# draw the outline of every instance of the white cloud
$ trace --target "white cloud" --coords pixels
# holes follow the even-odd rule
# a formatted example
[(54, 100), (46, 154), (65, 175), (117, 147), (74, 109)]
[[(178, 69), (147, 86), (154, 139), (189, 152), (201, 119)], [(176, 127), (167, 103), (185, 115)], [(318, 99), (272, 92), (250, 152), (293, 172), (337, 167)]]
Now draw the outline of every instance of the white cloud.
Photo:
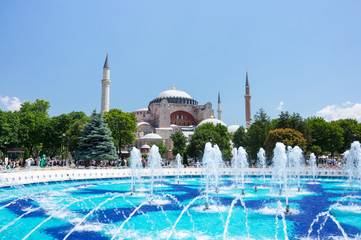
[(1, 105), (3, 105), (6, 109), (7, 110), (12, 111), (16, 111), (20, 109), (22, 103), (19, 98), (15, 97), (11, 97), (7, 96), (4, 97), (0, 96), (0, 101)]
[[(351, 118), (352, 119), (361, 120), (361, 103), (357, 103), (352, 106), (348, 107), (347, 107), (343, 104), (342, 104), (344, 107), (336, 105), (331, 105), (327, 106), (316, 113), (317, 116), (323, 117), (328, 120), (335, 120)], [(352, 105), (352, 104), (353, 103), (347, 102), (351, 104), (347, 104), (348, 105)]]
[(277, 109), (277, 110), (282, 111), (283, 105), (284, 105), (284, 101), (281, 101)]
[(351, 105), (353, 103), (349, 101), (348, 101), (341, 104), (344, 106)]

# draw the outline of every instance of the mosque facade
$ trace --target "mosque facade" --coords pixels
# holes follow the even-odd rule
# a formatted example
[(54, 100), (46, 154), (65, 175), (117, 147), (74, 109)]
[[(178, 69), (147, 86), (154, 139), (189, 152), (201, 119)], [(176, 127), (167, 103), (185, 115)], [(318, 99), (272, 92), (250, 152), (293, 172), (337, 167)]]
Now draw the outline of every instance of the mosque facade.
[[(162, 92), (156, 97), (150, 101), (147, 107), (133, 111), (136, 117), (138, 130), (136, 134), (137, 141), (134, 145), (143, 152), (149, 151), (149, 144), (154, 143), (163, 142), (171, 150), (173, 147), (170, 137), (174, 132), (181, 131), (189, 140), (194, 132), (196, 127), (205, 123), (221, 124), (226, 126), (221, 119), (222, 114), (221, 105), (220, 93), (218, 93), (218, 119), (213, 118), (214, 114), (211, 103), (200, 104), (186, 92), (178, 89), (173, 86), (173, 88)], [(110, 70), (108, 54), (107, 54), (103, 70), (102, 88), (101, 109), (102, 113), (109, 111)], [(250, 98), (251, 98), (248, 80), (248, 71), (246, 74), (246, 92), (245, 96), (246, 114), (246, 127), (249, 127), (251, 123)], [(235, 124), (228, 127), (229, 133), (233, 133), (240, 127)], [(171, 152), (166, 157), (171, 157)]]

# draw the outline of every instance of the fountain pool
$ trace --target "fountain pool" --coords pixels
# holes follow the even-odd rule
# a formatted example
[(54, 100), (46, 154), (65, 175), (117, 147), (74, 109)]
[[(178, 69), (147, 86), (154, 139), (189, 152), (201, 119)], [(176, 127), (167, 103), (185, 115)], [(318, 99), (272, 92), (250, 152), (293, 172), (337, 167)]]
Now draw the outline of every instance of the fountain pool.
[[(290, 206), (290, 214), (285, 214), (285, 196), (273, 191), (271, 178), (267, 177), (264, 184), (263, 175), (256, 177), (248, 175), (244, 182), (244, 196), (241, 188), (235, 188), (231, 170), (227, 176), (220, 176), (218, 180), (218, 192), (211, 189), (207, 192), (209, 201), (209, 208), (204, 211), (206, 178), (195, 176), (182, 177), (178, 183), (177, 177), (164, 177), (155, 182), (153, 188), (153, 200), (149, 201), (151, 184), (150, 177), (141, 178), (131, 195), (132, 182), (130, 177), (124, 178), (84, 180), (80, 181), (63, 181), (48, 183), (40, 183), (0, 188), (0, 239), (200, 239), (318, 239), (355, 239), (359, 239), (361, 234), (361, 187), (356, 184), (350, 185), (345, 178), (324, 178), (300, 177), (301, 192), (297, 190), (298, 183), (290, 186), (287, 192), (288, 201)], [(253, 190), (258, 185), (258, 192)]]

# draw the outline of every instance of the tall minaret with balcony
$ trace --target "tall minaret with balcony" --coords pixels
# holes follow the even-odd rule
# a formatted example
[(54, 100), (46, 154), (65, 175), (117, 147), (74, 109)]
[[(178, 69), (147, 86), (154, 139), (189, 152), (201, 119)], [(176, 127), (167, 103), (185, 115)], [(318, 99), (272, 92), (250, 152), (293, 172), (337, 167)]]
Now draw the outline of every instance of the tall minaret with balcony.
[(217, 111), (218, 115), (218, 119), (221, 120), (221, 112), (222, 114), (221, 106), (220, 93), (218, 93), (218, 107)]
[(248, 77), (248, 69), (246, 72), (246, 77), (245, 94), (245, 112), (246, 124), (246, 128), (249, 128), (251, 125), (251, 104), (250, 100), (251, 98), (249, 86)]
[(109, 105), (110, 85), (111, 81), (110, 80), (110, 68), (108, 58), (108, 53), (107, 53), (103, 69), (103, 78), (101, 82), (102, 83), (102, 87), (101, 106), (101, 113), (108, 112), (109, 110)]

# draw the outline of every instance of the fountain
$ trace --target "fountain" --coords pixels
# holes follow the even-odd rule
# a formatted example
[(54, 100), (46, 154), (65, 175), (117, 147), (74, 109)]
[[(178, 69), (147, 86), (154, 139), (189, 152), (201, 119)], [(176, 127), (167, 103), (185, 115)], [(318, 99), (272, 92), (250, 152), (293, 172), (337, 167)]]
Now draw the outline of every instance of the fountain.
[(275, 184), (279, 186), (279, 195), (282, 195), (282, 184), (285, 192), (286, 202), (286, 213), (289, 213), (288, 194), (287, 187), (288, 189), (287, 182), (288, 178), (287, 163), (287, 159), (286, 148), (284, 144), (277, 142), (274, 150), (273, 165), (272, 163), (273, 171), (273, 180)]
[[(232, 169), (223, 168), (222, 159), (219, 148), (208, 143), (205, 148), (202, 164), (204, 169), (190, 168), (183, 169), (182, 174), (176, 169), (161, 168), (161, 158), (157, 148), (153, 145), (149, 158), (149, 169), (139, 170), (139, 149), (133, 148), (131, 152), (130, 169), (101, 169), (48, 171), (36, 171), (12, 173), (3, 173), (0, 177), (2, 183), (10, 182), (11, 187), (0, 188), (0, 239), (11, 239), (15, 237), (20, 239), (207, 239), (337, 239), (358, 238), (361, 234), (361, 189), (357, 184), (360, 179), (359, 168), (360, 145), (354, 143), (346, 156), (348, 169), (319, 169), (320, 175), (324, 177), (318, 179), (316, 184), (307, 184), (310, 175), (316, 178), (315, 174), (303, 167), (300, 160), (299, 182), (296, 174), (297, 185), (306, 188), (300, 194), (292, 191), (288, 172), (296, 171), (297, 157), (301, 155), (294, 146), (287, 159), (286, 147), (281, 143), (276, 144), (272, 161), (273, 173), (271, 183), (282, 195), (274, 194), (274, 188), (260, 188), (257, 193), (246, 197), (240, 193), (242, 189), (247, 189), (248, 183), (255, 185), (265, 184), (265, 175), (272, 171), (265, 171), (265, 153), (260, 149), (258, 156), (258, 167), (264, 169), (248, 169), (247, 155), (243, 148), (233, 150)], [(345, 195), (344, 185), (346, 173), (351, 172), (354, 185), (350, 192)], [(32, 176), (38, 183), (23, 185), (14, 185), (17, 180), (26, 177), (28, 181)], [(139, 194), (139, 180), (141, 176), (145, 179), (142, 183), (146, 189), (150, 189), (151, 195)], [(58, 181), (61, 175), (72, 177), (70, 181)], [(41, 183), (41, 179), (56, 180), (48, 183)], [(310, 165), (312, 169), (314, 155), (310, 156)], [(219, 178), (223, 172), (227, 174)], [(159, 178), (163, 174), (168, 177)], [(202, 174), (203, 178), (196, 176)]]
[(177, 182), (179, 185), (180, 181), (181, 170), (183, 167), (182, 160), (180, 155), (179, 152), (176, 156), (176, 157), (175, 161), (176, 159), (177, 175)]
[(220, 150), (218, 146), (216, 144), (213, 148), (211, 144), (212, 143), (207, 142), (205, 146), (203, 158), (202, 160), (206, 184), (205, 188), (206, 200), (205, 206), (205, 210), (209, 210), (209, 193), (213, 183), (215, 192), (218, 193), (219, 189), (219, 180), (221, 173), (221, 169), (223, 166), (222, 155)]
[(297, 185), (297, 191), (300, 192), (300, 176), (301, 166), (305, 165), (304, 164), (304, 162), (303, 151), (297, 146), (296, 145), (293, 149), (292, 148), (288, 154), (289, 160), (290, 163), (291, 161), (291, 167), (293, 167), (296, 173)]
[(162, 168), (162, 159), (159, 153), (159, 148), (155, 145), (154, 144), (151, 148), (148, 158), (149, 165), (151, 170), (151, 177), (150, 196), (150, 202), (152, 202), (154, 198), (154, 182), (160, 180), (158, 179), (161, 174)]
[(241, 170), (241, 164), (240, 159), (238, 155), (237, 149), (235, 148), (233, 148), (232, 153), (232, 157), (231, 162), (234, 178), (234, 187), (237, 188), (238, 188), (238, 184), (240, 176), (239, 177)]
[(348, 174), (350, 183), (352, 185), (354, 181), (361, 181), (361, 149), (360, 142), (356, 141), (354, 141), (351, 145), (351, 146), (350, 150), (349, 150), (344, 153), (344, 157), (346, 161), (346, 170)]
[(309, 162), (310, 168), (311, 166), (312, 176), (313, 181), (314, 183), (316, 178), (317, 172), (317, 168), (316, 157), (312, 152), (310, 156)]
[(238, 158), (240, 159), (241, 175), (242, 193), (243, 196), (246, 193), (244, 192), (245, 186), (244, 188), (245, 180), (245, 175), (248, 169), (249, 165), (248, 160), (248, 156), (244, 148), (243, 147), (239, 147), (238, 150)]
[(257, 162), (257, 166), (258, 168), (262, 168), (263, 170), (263, 184), (265, 188), (266, 185), (266, 170), (265, 172), (267, 165), (266, 161), (266, 157), (265, 150), (262, 148), (260, 148), (259, 152), (257, 154), (258, 161)]
[(130, 154), (130, 158), (131, 176), (131, 194), (132, 196), (135, 192), (136, 182), (139, 181), (140, 177), (141, 177), (142, 163), (142, 157), (139, 149), (138, 149), (134, 147), (133, 148)]

